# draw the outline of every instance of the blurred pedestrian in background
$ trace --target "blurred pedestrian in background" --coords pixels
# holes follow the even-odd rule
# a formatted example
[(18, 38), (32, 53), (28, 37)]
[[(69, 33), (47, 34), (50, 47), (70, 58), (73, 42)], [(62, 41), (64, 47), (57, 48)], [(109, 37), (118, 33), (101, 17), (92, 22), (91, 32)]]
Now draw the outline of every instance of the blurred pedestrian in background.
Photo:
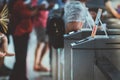
[[(38, 14), (35, 16), (34, 16), (33, 20), (35, 32), (37, 37), (37, 45), (35, 51), (34, 66), (34, 70), (37, 71), (43, 71), (47, 72), (45, 71), (50, 71), (50, 69), (46, 67), (42, 64), (42, 60), (43, 60), (45, 54), (48, 53), (49, 49), (48, 36), (46, 33), (47, 20), (48, 18), (49, 10), (53, 8), (54, 7), (54, 3), (50, 2), (50, 3), (46, 0), (33, 0), (33, 6), (36, 6), (38, 8)], [(35, 4), (36, 2), (36, 5)]]
[(26, 63), (27, 51), (29, 38), (29, 34), (31, 33), (33, 25), (32, 24), (32, 18), (31, 20), (32, 15), (36, 14), (36, 10), (34, 11), (31, 10), (29, 5), (31, 1), (32, 0), (13, 0), (11, 11), (10, 17), (11, 19), (10, 18), (11, 22), (11, 26), (9, 27), (13, 27), (11, 29), (12, 33), (11, 31), (13, 38), (14, 46), (16, 55), (15, 56), (15, 62), (13, 70), (11, 75), (10, 76), (10, 80), (28, 80), (27, 76), (26, 75)]

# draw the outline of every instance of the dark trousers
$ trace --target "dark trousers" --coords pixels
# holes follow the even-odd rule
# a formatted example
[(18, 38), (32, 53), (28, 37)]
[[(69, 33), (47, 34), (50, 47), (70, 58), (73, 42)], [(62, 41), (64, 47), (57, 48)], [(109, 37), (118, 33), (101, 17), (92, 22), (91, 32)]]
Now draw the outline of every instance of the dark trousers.
[(27, 80), (26, 73), (26, 64), (27, 50), (28, 46), (29, 34), (24, 34), (26, 35), (18, 36), (13, 36), (14, 43), (15, 53), (15, 59), (16, 61), (14, 65), (13, 71), (10, 77), (10, 80)]

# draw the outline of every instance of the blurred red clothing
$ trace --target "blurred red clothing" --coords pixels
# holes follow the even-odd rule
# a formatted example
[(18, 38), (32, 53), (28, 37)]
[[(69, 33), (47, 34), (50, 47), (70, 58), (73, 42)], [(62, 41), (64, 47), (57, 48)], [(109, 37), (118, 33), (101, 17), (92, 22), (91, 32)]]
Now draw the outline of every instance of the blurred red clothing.
[(31, 5), (34, 6), (32, 7), (37, 6), (38, 0), (32, 0)]
[[(45, 9), (46, 10), (42, 9), (44, 10), (39, 10), (37, 15), (33, 18), (33, 23), (34, 27), (41, 27), (46, 28), (47, 24), (48, 14), (49, 14), (49, 10)], [(38, 4), (38, 0), (32, 0), (32, 6), (35, 7), (36, 6), (37, 7), (41, 7), (47, 4), (43, 3), (42, 2), (39, 6)], [(47, 2), (46, 1), (46, 3), (47, 3)]]
[(47, 24), (47, 20), (49, 12), (48, 10), (40, 10), (37, 17), (34, 18), (33, 23), (35, 27), (39, 27), (40, 26), (44, 28), (46, 28)]
[(32, 31), (32, 22), (31, 18), (32, 14), (31, 9), (30, 11), (26, 4), (23, 3), (25, 2), (21, 0), (17, 0), (13, 6), (12, 16), (11, 16), (13, 20), (13, 23), (11, 24), (15, 24), (15, 30), (13, 34), (13, 35), (18, 36), (20, 36), (24, 34), (29, 33)]

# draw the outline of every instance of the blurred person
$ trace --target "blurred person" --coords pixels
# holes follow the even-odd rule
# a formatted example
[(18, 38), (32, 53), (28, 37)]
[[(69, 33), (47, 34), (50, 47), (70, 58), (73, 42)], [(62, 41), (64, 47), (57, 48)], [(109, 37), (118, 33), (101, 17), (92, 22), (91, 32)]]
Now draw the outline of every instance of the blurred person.
[[(8, 43), (6, 35), (2, 32), (4, 31), (0, 31), (0, 64), (2, 64), (0, 66), (4, 67), (2, 65), (4, 64), (3, 61), (5, 56), (14, 56), (14, 53), (9, 53), (8, 50)], [(1, 26), (0, 25), (0, 27), (1, 27)]]
[[(7, 13), (8, 10), (6, 6), (7, 4), (6, 0), (3, 0), (0, 4), (0, 12), (1, 10), (0, 15), (0, 57), (11, 56), (15, 55), (13, 54), (15, 53), (9, 53), (8, 50), (8, 40), (6, 34), (8, 30), (3, 27), (7, 27), (8, 29), (8, 24), (6, 24), (6, 21), (7, 19), (10, 20), (8, 19), (9, 13)], [(3, 11), (4, 8), (4, 13)], [(7, 14), (5, 15), (2, 14)], [(6, 19), (5, 21), (3, 20)], [(2, 8), (3, 8), (3, 9), (2, 10)], [(3, 22), (5, 23), (2, 23)]]
[(34, 1), (33, 4), (35, 6), (34, 4), (36, 3), (36, 8), (37, 6), (39, 10), (37, 15), (33, 17), (35, 18), (33, 20), (35, 32), (37, 37), (37, 45), (35, 51), (34, 66), (34, 70), (37, 71), (45, 71), (46, 72), (51, 70), (49, 69), (42, 64), (42, 60), (43, 60), (45, 54), (48, 53), (49, 49), (48, 36), (46, 33), (46, 28), (47, 22), (49, 11), (49, 10), (53, 8), (54, 4), (55, 3), (48, 3), (47, 0), (38, 0), (40, 1), (36, 0), (32, 0)]
[[(118, 11), (114, 8), (112, 6), (112, 2), (109, 0), (107, 0), (105, 4), (107, 10), (111, 13), (112, 13), (112, 15), (116, 18), (120, 19), (120, 15), (119, 11)], [(118, 9), (120, 9), (119, 6), (118, 4)]]
[[(86, 4), (89, 9), (89, 10), (91, 14), (94, 19), (96, 18), (96, 14), (98, 10), (98, 8), (103, 8), (101, 9), (106, 10), (111, 13), (114, 17), (119, 19), (120, 17), (119, 10), (118, 12), (119, 8), (119, 4), (118, 7), (117, 11), (116, 9), (112, 7), (112, 3), (111, 2), (113, 1), (109, 0), (88, 0)], [(104, 15), (103, 16), (104, 18)]]
[(8, 50), (8, 43), (6, 35), (1, 32), (0, 33), (0, 57), (10, 56), (14, 56), (14, 53), (9, 53)]
[[(75, 1), (71, 1), (67, 3), (66, 3), (64, 11), (65, 11), (64, 17), (65, 16), (66, 29), (66, 33), (68, 33), (73, 31), (77, 32), (76, 31), (80, 30), (84, 25), (85, 28), (88, 24), (88, 22), (86, 26), (86, 21), (86, 19), (87, 21), (86, 16), (88, 16), (88, 20), (91, 26), (95, 25), (94, 24), (94, 21), (91, 16), (87, 9), (86, 5), (86, 1), (88, 0), (77, 0)], [(73, 9), (72, 10), (72, 11), (69, 10)]]
[(26, 62), (27, 52), (28, 46), (29, 36), (32, 30), (32, 21), (31, 16), (35, 14), (36, 14), (36, 10), (32, 11), (29, 7), (29, 5), (31, 1), (29, 0), (13, 0), (11, 11), (10, 18), (11, 22), (11, 26), (9, 27), (13, 27), (11, 29), (11, 33), (13, 37), (14, 47), (16, 56), (15, 54), (15, 62), (13, 70), (9, 80), (28, 80), (26, 72)]
[[(8, 40), (4, 32), (0, 31), (0, 76), (6, 76), (10, 75), (11, 71), (11, 69), (10, 69), (4, 65), (4, 58), (7, 56), (14, 56), (16, 54), (8, 52)], [(0, 27), (1, 27), (1, 26), (0, 25)]]
[[(5, 32), (2, 25), (2, 23), (0, 23), (0, 76), (7, 76), (10, 75), (11, 72), (11, 69), (7, 67), (4, 63), (4, 61), (6, 56), (14, 56), (14, 53), (10, 53), (8, 52), (8, 38), (7, 38), (7, 35), (6, 35), (8, 31), (8, 29), (7, 32)], [(4, 6), (7, 5), (7, 1), (6, 0), (2, 0), (0, 1), (0, 11), (2, 11)], [(2, 18), (2, 16), (1, 17), (2, 13), (0, 14), (0, 18)], [(5, 12), (7, 11), (7, 7)], [(7, 17), (9, 16), (6, 15)], [(6, 26), (8, 26), (7, 24)], [(2, 19), (1, 19), (2, 20)]]

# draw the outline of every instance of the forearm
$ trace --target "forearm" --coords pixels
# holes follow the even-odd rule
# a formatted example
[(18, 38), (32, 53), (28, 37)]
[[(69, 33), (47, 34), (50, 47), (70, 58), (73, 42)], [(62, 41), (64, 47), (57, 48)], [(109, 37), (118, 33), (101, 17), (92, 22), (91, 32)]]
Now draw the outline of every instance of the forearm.
[(107, 9), (112, 13), (115, 17), (120, 19), (120, 14), (111, 6), (111, 2), (109, 0), (107, 3), (106, 1), (106, 5), (105, 3)]

